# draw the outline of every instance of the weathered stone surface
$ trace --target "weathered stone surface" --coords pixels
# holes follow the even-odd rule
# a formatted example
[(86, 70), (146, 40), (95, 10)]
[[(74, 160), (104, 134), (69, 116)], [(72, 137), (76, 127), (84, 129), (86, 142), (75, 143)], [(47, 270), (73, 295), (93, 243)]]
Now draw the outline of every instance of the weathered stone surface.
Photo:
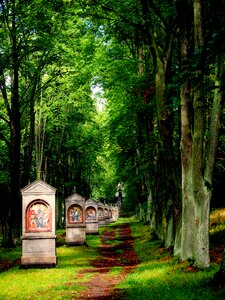
[(105, 224), (109, 224), (110, 222), (110, 218), (109, 205), (105, 204)]
[(104, 226), (105, 224), (105, 206), (102, 202), (98, 202), (98, 223), (99, 227)]
[(21, 189), (22, 197), (22, 249), (21, 266), (43, 265), (56, 266), (57, 261), (56, 252), (55, 218), (55, 193), (56, 189), (43, 181), (38, 180)]
[(87, 199), (85, 203), (85, 215), (86, 229), (86, 233), (93, 234), (97, 234), (98, 232), (98, 206), (97, 202), (92, 199)]
[(67, 227), (66, 230), (66, 243), (69, 245), (81, 245), (85, 243), (86, 239), (86, 226), (80, 226), (78, 227)]
[(78, 244), (83, 245), (86, 241), (86, 233), (85, 212), (85, 198), (80, 195), (76, 193), (75, 193), (65, 199), (66, 211), (66, 243), (69, 245), (74, 245)]

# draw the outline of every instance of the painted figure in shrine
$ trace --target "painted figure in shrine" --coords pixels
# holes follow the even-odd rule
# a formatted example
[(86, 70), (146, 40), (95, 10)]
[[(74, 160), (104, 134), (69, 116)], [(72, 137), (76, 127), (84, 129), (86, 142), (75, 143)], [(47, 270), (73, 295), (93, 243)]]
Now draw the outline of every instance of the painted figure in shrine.
[(82, 211), (80, 207), (77, 206), (73, 206), (69, 208), (68, 217), (69, 217), (68, 220), (70, 223), (82, 222)]
[(26, 230), (29, 231), (36, 231), (40, 230), (43, 231), (47, 231), (51, 229), (51, 212), (50, 208), (47, 203), (41, 200), (35, 200), (35, 201), (31, 203), (27, 210), (26, 217)]
[(96, 213), (95, 209), (91, 208), (88, 208), (86, 214), (86, 219), (96, 219)]
[(98, 216), (100, 217), (104, 217), (104, 212), (102, 208), (98, 208)]

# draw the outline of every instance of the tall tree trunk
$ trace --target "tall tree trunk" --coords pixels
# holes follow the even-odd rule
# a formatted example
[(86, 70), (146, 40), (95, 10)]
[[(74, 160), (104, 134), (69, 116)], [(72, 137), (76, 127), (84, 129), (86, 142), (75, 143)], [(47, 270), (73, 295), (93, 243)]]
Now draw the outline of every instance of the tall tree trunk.
[(36, 117), (35, 134), (35, 142), (36, 162), (36, 177), (37, 179), (41, 179), (43, 180), (45, 176), (43, 175), (46, 173), (42, 172), (43, 168), (43, 163), (44, 155), (43, 150), (44, 152), (45, 131), (46, 129), (47, 117), (44, 117), (43, 119), (43, 111), (42, 113), (43, 108), (43, 104), (42, 93), (40, 95), (40, 104), (38, 113), (36, 113)]
[[(193, 259), (198, 267), (203, 268), (208, 267), (210, 263), (209, 254), (209, 213), (211, 194), (212, 177), (216, 151), (218, 136), (220, 113), (221, 90), (217, 88), (220, 86), (219, 79), (221, 75), (221, 64), (218, 63), (216, 78), (216, 89), (214, 97), (210, 130), (210, 138), (208, 142), (208, 147), (204, 144), (205, 130), (205, 119), (206, 115), (204, 101), (204, 96), (202, 90), (203, 84), (201, 70), (197, 70), (195, 74), (197, 84), (190, 89), (188, 82), (185, 82), (181, 91), (181, 130), (182, 134), (181, 141), (182, 173), (182, 228), (181, 249), (180, 254), (182, 259)], [(194, 22), (194, 43), (196, 52), (201, 53), (203, 45), (203, 38), (201, 16), (201, 0), (196, 0), (193, 2)], [(191, 39), (190, 30), (188, 33), (188, 19), (183, 18), (183, 23), (182, 32), (183, 38), (181, 44), (182, 60), (184, 64), (188, 57), (188, 46)], [(191, 92), (193, 96), (193, 103), (190, 96)], [(188, 10), (182, 6), (183, 12)]]
[[(215, 162), (215, 155), (217, 148), (219, 129), (220, 125), (221, 105), (222, 100), (224, 97), (224, 89), (223, 89), (225, 82), (225, 73), (224, 66), (225, 60), (224, 55), (217, 54), (219, 55), (216, 58), (215, 86), (214, 98), (211, 116), (211, 120), (210, 139), (209, 137), (210, 145), (208, 152), (206, 164), (205, 179), (209, 184), (211, 188), (212, 182), (212, 178), (213, 170)], [(224, 287), (225, 279), (225, 248), (224, 250), (222, 260), (219, 271), (215, 275), (214, 280), (216, 284), (222, 283)]]
[[(193, 194), (195, 205), (195, 240), (194, 259), (196, 260), (196, 264), (201, 267), (208, 267), (210, 262), (209, 255), (209, 236), (208, 232), (209, 228), (209, 218), (210, 198), (208, 194), (208, 189), (205, 184), (203, 171), (204, 167), (204, 137), (205, 115), (205, 107), (203, 91), (203, 84), (201, 84), (202, 75), (202, 71), (198, 70), (196, 74), (199, 86), (194, 88), (194, 101), (193, 105), (194, 111), (194, 121), (192, 165), (193, 190)], [(195, 51), (202, 51), (203, 45), (202, 18), (201, 0), (194, 0), (194, 35)]]
[[(182, 226), (181, 233), (181, 239), (180, 243), (176, 244), (175, 253), (180, 255), (182, 259), (191, 258), (193, 257), (193, 252), (194, 238), (193, 234), (195, 221), (194, 220), (194, 204), (192, 184), (192, 171), (191, 167), (192, 151), (192, 140), (191, 131), (192, 127), (191, 118), (191, 106), (192, 106), (190, 93), (191, 94), (189, 82), (187, 77), (181, 88), (181, 92), (180, 96), (181, 102), (181, 148), (182, 188), (182, 213), (181, 222)], [(182, 66), (185, 66), (189, 54), (190, 44), (189, 46), (190, 40), (189, 25), (191, 22), (191, 17), (189, 14), (189, 8), (188, 1), (180, 1), (177, 3), (177, 7), (179, 19), (180, 34), (181, 44), (181, 62)]]
[(212, 184), (212, 177), (215, 164), (216, 153), (217, 149), (219, 132), (220, 124), (221, 108), (221, 104), (224, 94), (223, 88), (225, 83), (225, 78), (224, 63), (225, 59), (224, 55), (218, 54), (215, 59), (215, 89), (214, 93), (213, 104), (211, 112), (211, 121), (209, 135), (209, 145), (207, 149), (205, 173), (204, 176), (206, 182), (211, 190)]
[(11, 103), (10, 124), (11, 142), (10, 169), (10, 182), (11, 180), (10, 189), (11, 197), (10, 201), (11, 203), (8, 215), (8, 223), (9, 227), (8, 236), (8, 244), (13, 244), (13, 229), (14, 229), (16, 236), (19, 237), (20, 233), (21, 218), (22, 206), (20, 194), (20, 146), (21, 142), (20, 121), (20, 113), (19, 90), (19, 78), (18, 71), (19, 67), (18, 58), (17, 46), (16, 33), (16, 25), (15, 4), (15, 0), (14, 0), (12, 8), (12, 67), (13, 71), (11, 80)]
[(160, 139), (160, 152), (158, 161), (160, 165), (160, 172), (159, 177), (164, 190), (164, 192), (160, 191), (161, 204), (159, 208), (159, 213), (162, 215), (157, 219), (161, 220), (161, 224), (159, 226), (161, 233), (161, 237), (165, 242), (166, 247), (174, 246), (176, 222), (174, 214), (174, 208), (178, 208), (181, 198), (180, 193), (181, 189), (179, 179), (179, 174), (178, 165), (175, 161), (174, 155), (173, 130), (173, 114), (170, 110), (165, 108), (166, 98), (167, 100), (166, 89), (166, 77), (172, 45), (173, 35), (171, 35), (167, 50), (162, 58), (160, 58), (156, 50), (156, 74), (155, 76), (156, 92), (155, 96), (156, 100)]
[(32, 156), (34, 144), (34, 137), (35, 121), (34, 102), (35, 101), (31, 101), (30, 104), (30, 109), (28, 112), (29, 115), (24, 118), (29, 119), (29, 121), (27, 120), (28, 125), (26, 127), (25, 137), (24, 146), (24, 158), (23, 163), (22, 182), (22, 186), (24, 186), (28, 184), (30, 179), (30, 173), (32, 161)]
[[(164, 241), (166, 241), (167, 246), (172, 246), (174, 242), (174, 227), (175, 229), (173, 207), (175, 206), (175, 202), (180, 201), (180, 192), (179, 181), (176, 179), (178, 175), (176, 168), (178, 164), (174, 164), (173, 147), (173, 115), (165, 105), (166, 101), (167, 70), (168, 70), (174, 36), (176, 29), (176, 24), (171, 20), (171, 28), (166, 27), (168, 24), (164, 24), (166, 28), (165, 32), (166, 36), (164, 40), (166, 44), (162, 46), (157, 44), (157, 40), (155, 37), (153, 26), (150, 21), (151, 9), (158, 9), (147, 0), (141, 0), (142, 10), (145, 22), (145, 30), (148, 35), (152, 58), (155, 68), (155, 94), (157, 117), (157, 131), (159, 131), (159, 155), (157, 160), (159, 172), (156, 181), (160, 181), (160, 189), (156, 191), (156, 196), (154, 193), (153, 197), (155, 204), (151, 208), (157, 210), (151, 214), (155, 216), (155, 222), (151, 223), (156, 226), (155, 230), (159, 237)], [(161, 21), (164, 22), (163, 18)]]
[(32, 162), (35, 138), (35, 98), (37, 90), (37, 88), (40, 83), (40, 75), (41, 71), (39, 69), (41, 68), (38, 68), (33, 77), (29, 78), (30, 81), (32, 81), (32, 86), (29, 98), (29, 109), (26, 109), (25, 112), (26, 128), (24, 138), (24, 158), (23, 162), (22, 179), (22, 186), (24, 186), (28, 184), (30, 179), (30, 174)]

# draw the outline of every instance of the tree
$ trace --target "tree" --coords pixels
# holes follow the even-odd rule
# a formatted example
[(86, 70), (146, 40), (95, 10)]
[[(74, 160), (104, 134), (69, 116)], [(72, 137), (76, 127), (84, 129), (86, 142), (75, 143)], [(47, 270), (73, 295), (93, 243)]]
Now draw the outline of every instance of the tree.
[[(26, 123), (21, 123), (22, 118), (28, 107), (30, 107), (30, 129), (29, 131), (30, 141), (26, 144), (31, 145), (33, 141), (34, 119), (34, 98), (38, 88), (40, 73), (43, 69), (44, 65), (49, 64), (53, 56), (54, 49), (52, 43), (57, 33), (57, 27), (51, 26), (50, 20), (61, 1), (47, 6), (42, 20), (40, 22), (40, 13), (42, 10), (43, 1), (36, 1), (35, 9), (32, 1), (24, 1), (10, 0), (0, 2), (0, 14), (1, 20), (0, 29), (2, 40), (0, 62), (0, 78), (3, 108), (1, 116), (3, 131), (1, 138), (8, 146), (9, 156), (10, 192), (10, 196), (7, 206), (8, 208), (6, 225), (9, 227), (6, 231), (8, 236), (4, 236), (4, 242), (9, 245), (13, 245), (13, 230), (18, 238), (20, 235), (21, 211), (21, 199), (20, 194), (21, 180), (21, 141), (22, 125), (26, 126)], [(27, 170), (24, 169), (23, 184), (28, 178), (32, 150), (30, 145), (25, 150), (25, 160), (28, 164)], [(58, 25), (60, 26), (59, 19), (57, 19)], [(48, 42), (45, 38), (48, 37)]]
[[(201, 1), (193, 1), (193, 6), (190, 6), (188, 2), (180, 1), (179, 13), (182, 20), (180, 23), (182, 42), (181, 41), (182, 64), (184, 68), (191, 56), (191, 48), (195, 50), (195, 58), (192, 57), (195, 66), (192, 73), (186, 73), (187, 80), (183, 82), (181, 93), (181, 135), (182, 175), (182, 237), (180, 254), (183, 259), (193, 259), (196, 265), (202, 268), (209, 267), (209, 237), (208, 233), (209, 225), (209, 213), (212, 190), (212, 178), (215, 161), (216, 150), (217, 146), (222, 94), (220, 78), (223, 72), (221, 66), (220, 55), (216, 58), (215, 77), (215, 92), (212, 103), (211, 114), (211, 118), (205, 109), (207, 96), (204, 89), (204, 77), (202, 64), (205, 43), (203, 39), (202, 14), (202, 5)], [(208, 124), (206, 132), (206, 118), (208, 118)], [(191, 29), (189, 24), (193, 24), (193, 32)], [(194, 31), (194, 37), (191, 35)]]
[[(140, 204), (146, 202), (146, 195), (149, 195), (151, 227), (169, 246), (174, 245), (174, 251), (184, 259), (190, 258), (194, 260), (198, 266), (205, 267), (209, 265), (208, 246), (208, 220), (213, 170), (218, 129), (219, 124), (211, 120), (219, 120), (221, 90), (216, 88), (215, 103), (217, 118), (211, 118), (209, 109), (205, 110), (207, 101), (211, 101), (211, 93), (206, 87), (205, 80), (210, 77), (214, 69), (209, 68), (212, 58), (213, 42), (209, 34), (214, 34), (210, 26), (214, 23), (211, 17), (209, 26), (207, 15), (213, 5), (205, 6), (202, 12), (202, 1), (182, 1), (170, 2), (164, 1), (157, 5), (154, 1), (143, 1), (131, 4), (128, 0), (121, 5), (114, 5), (110, 2), (97, 1), (98, 6), (94, 10), (92, 1), (86, 1), (88, 13), (95, 18), (98, 11), (98, 25), (102, 20), (104, 35), (108, 38), (106, 46), (111, 54), (111, 64), (107, 71), (112, 70), (111, 75), (113, 82), (117, 82), (118, 94), (107, 76), (101, 76), (101, 84), (107, 92), (106, 97), (115, 100), (116, 95), (120, 94), (120, 103), (125, 102), (124, 108), (135, 125), (135, 131), (134, 144), (130, 143), (133, 152), (126, 152), (129, 139), (119, 140), (119, 131), (123, 137), (130, 136), (118, 120), (114, 130), (120, 151), (120, 156), (124, 156), (123, 167), (130, 162), (130, 166), (135, 166), (135, 174), (136, 182), (129, 181), (135, 190)], [(136, 77), (136, 82), (129, 86), (129, 79), (123, 87), (128, 96), (123, 98), (122, 89), (118, 89), (124, 79), (120, 71), (118, 76), (114, 70), (118, 70), (114, 61), (115, 54), (112, 50), (109, 41), (109, 35), (113, 32), (115, 41), (131, 52), (131, 59), (145, 63), (143, 68), (130, 69), (130, 76)], [(138, 110), (131, 112), (128, 108), (133, 101), (134, 91), (137, 99), (146, 98), (146, 91), (151, 90), (152, 86), (147, 86), (153, 82), (153, 96), (155, 101), (149, 122), (144, 118), (138, 120), (137, 116), (147, 116), (147, 109), (144, 114), (139, 114)], [(143, 124), (154, 124), (148, 127), (147, 131), (149, 138), (155, 137), (155, 146), (153, 163), (146, 164), (148, 171), (143, 172), (141, 160), (143, 154), (146, 159), (148, 143), (144, 138)], [(140, 69), (146, 79), (145, 84), (138, 86), (137, 73), (140, 77)], [(174, 89), (181, 89), (181, 125), (179, 115), (179, 96)], [(180, 129), (182, 134), (181, 141), (181, 163), (180, 165), (179, 135)], [(119, 113), (114, 110), (111, 119), (115, 118), (114, 114)], [(121, 112), (119, 116), (126, 120)], [(116, 58), (124, 59), (117, 54)], [(203, 31), (203, 21), (206, 25)], [(145, 194), (144, 201), (140, 199)], [(221, 78), (217, 73), (216, 78)], [(209, 136), (214, 137), (210, 141)], [(151, 66), (153, 72), (149, 71)], [(182, 177), (180, 172), (182, 167)], [(182, 181), (182, 190), (180, 185)]]

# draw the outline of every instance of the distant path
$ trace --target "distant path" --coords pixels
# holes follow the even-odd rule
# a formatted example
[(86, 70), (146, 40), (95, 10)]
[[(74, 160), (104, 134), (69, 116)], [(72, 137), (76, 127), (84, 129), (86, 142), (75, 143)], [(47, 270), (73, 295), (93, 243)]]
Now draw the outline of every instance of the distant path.
[[(125, 278), (130, 271), (138, 265), (138, 259), (133, 247), (134, 239), (131, 234), (131, 230), (129, 224), (124, 224), (122, 225), (117, 225), (113, 227), (108, 227), (107, 230), (104, 230), (101, 237), (102, 245), (99, 249), (99, 257), (95, 260), (92, 261), (92, 268), (83, 271), (80, 275), (81, 277), (85, 274), (90, 273), (95, 273), (91, 280), (83, 284), (81, 284), (88, 289), (78, 298), (84, 300), (90, 299), (93, 300), (111, 300), (116, 299), (120, 300), (125, 299), (125, 295), (123, 294), (121, 290), (115, 288), (115, 285), (125, 280)], [(116, 274), (118, 275), (113, 275), (113, 273), (109, 273), (112, 267), (122, 267), (122, 271)], [(116, 244), (111, 244), (109, 243), (116, 239)]]

